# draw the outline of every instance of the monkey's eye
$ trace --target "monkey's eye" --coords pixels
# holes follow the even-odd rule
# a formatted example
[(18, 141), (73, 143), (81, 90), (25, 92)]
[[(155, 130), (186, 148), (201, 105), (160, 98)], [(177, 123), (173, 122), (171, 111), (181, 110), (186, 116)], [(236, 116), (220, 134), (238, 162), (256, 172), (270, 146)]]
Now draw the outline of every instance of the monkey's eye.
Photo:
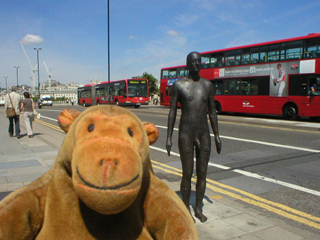
[(88, 127), (88, 131), (91, 132), (93, 131), (95, 126), (93, 125), (95, 124), (90, 124)]
[(128, 130), (127, 130), (129, 135), (132, 137), (133, 137), (133, 133), (131, 129), (132, 128), (128, 128)]

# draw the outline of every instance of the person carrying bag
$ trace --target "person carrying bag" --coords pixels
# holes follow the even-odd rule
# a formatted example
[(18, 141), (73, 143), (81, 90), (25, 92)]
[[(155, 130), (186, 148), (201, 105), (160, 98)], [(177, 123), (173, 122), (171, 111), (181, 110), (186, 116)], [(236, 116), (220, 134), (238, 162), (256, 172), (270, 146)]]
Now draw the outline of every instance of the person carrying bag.
[(17, 87), (13, 85), (11, 93), (7, 94), (5, 98), (5, 106), (7, 117), (9, 120), (9, 127), (8, 131), (10, 137), (13, 137), (14, 132), (16, 133), (16, 137), (20, 140), (20, 121), (19, 117), (20, 111), (20, 106), (21, 96), (15, 91), (17, 91)]
[(11, 108), (7, 108), (6, 111), (7, 118), (12, 118), (16, 116), (16, 112), (13, 104), (12, 101), (10, 94), (8, 94), (10, 99), (11, 105), (12, 107)]

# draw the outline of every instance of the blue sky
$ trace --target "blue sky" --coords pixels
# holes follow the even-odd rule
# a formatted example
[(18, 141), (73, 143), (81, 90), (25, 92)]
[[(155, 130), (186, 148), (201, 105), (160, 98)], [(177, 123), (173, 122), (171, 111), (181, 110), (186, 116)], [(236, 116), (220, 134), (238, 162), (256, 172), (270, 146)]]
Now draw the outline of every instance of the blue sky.
[[(276, 0), (142, 0), (110, 0), (111, 81), (141, 75), (146, 71), (159, 79), (160, 71), (162, 67), (181, 65), (185, 63), (186, 55), (192, 51), (206, 51), (241, 45), (301, 36), (320, 31), (319, 27), (320, 19), (320, 0), (290, 0), (284, 1)], [(46, 81), (48, 77), (43, 62), (45, 62), (54, 79), (64, 83), (72, 82), (85, 84), (94, 79), (108, 81), (108, 57), (107, 0), (27, 0), (5, 0), (0, 2), (0, 87), (5, 87), (5, 77), (8, 76), (8, 86), (16, 85), (17, 79), (15, 66), (19, 66), (19, 85), (24, 84), (30, 85), (31, 68), (20, 44), (21, 41), (34, 67), (36, 64), (36, 52), (32, 48), (41, 47), (40, 56), (40, 82)]]

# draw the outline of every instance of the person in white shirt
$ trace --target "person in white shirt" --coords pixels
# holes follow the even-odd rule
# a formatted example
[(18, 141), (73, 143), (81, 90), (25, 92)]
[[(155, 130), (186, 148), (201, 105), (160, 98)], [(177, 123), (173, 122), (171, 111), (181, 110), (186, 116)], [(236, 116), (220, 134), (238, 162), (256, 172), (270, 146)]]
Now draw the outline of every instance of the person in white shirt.
[[(17, 91), (17, 87), (15, 86), (13, 86), (10, 93), (5, 96), (5, 109), (11, 108), (14, 107), (16, 114), (14, 117), (10, 118), (9, 119), (9, 130), (8, 128), (9, 136), (12, 137), (13, 137), (14, 133), (14, 124), (15, 126), (15, 130), (16, 136), (19, 140), (21, 138), (20, 135), (20, 118), (19, 120), (20, 114), (20, 102), (22, 98), (16, 91)], [(10, 99), (11, 97), (11, 101)]]

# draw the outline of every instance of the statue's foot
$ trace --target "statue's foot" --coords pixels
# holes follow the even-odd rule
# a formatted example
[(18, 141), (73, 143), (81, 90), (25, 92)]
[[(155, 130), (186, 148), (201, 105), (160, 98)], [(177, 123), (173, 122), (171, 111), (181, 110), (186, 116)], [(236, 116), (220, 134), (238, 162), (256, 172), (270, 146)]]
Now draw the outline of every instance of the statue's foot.
[(203, 215), (201, 211), (196, 210), (195, 212), (195, 216), (203, 223), (207, 221), (207, 217), (204, 215)]

